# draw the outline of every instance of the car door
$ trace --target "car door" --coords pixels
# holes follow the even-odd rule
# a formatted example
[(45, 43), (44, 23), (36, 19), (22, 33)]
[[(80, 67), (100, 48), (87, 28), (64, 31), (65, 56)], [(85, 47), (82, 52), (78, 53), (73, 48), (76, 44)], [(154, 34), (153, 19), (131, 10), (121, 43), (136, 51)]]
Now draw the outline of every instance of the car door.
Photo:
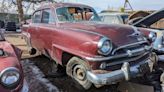
[(42, 10), (42, 15), (41, 22), (42, 26), (40, 26), (40, 32), (41, 30), (40, 38), (41, 38), (43, 42), (43, 46), (45, 50), (46, 49), (48, 51), (50, 51), (52, 47), (52, 41), (56, 39), (51, 38), (55, 36), (55, 18), (54, 18), (52, 13), (53, 11), (49, 8), (47, 8)]
[(40, 42), (42, 42), (39, 35), (42, 34), (40, 32), (41, 20), (42, 12), (43, 11), (39, 10), (35, 12), (32, 17), (32, 22), (29, 26), (28, 32), (30, 33), (31, 38), (31, 42), (33, 46), (34, 47), (38, 49), (39, 50), (40, 50), (42, 45), (41, 46), (42, 43)]

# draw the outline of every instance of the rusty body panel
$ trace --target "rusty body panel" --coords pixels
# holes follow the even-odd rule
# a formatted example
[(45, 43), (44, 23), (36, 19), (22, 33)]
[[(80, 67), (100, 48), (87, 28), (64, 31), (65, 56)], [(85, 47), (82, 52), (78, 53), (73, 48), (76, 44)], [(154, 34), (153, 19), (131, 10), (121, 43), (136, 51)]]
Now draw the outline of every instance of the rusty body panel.
[[(47, 51), (51, 56), (51, 57), (57, 61), (57, 63), (62, 64), (62, 53), (65, 52), (78, 56), (82, 58), (89, 57), (93, 57), (100, 56), (97, 52), (98, 47), (97, 46), (98, 41), (103, 37), (106, 37), (110, 39), (113, 44), (115, 48), (128, 44), (139, 42), (136, 37), (132, 37), (128, 35), (132, 35), (135, 31), (134, 28), (130, 26), (120, 25), (106, 25), (101, 23), (95, 22), (83, 22), (67, 23), (69, 22), (62, 23), (58, 21), (54, 22), (56, 23), (51, 23), (47, 24), (43, 23), (30, 23), (27, 28), (27, 26), (22, 28), (23, 31), (27, 33), (31, 43), (32, 47), (36, 48), (40, 51), (44, 51), (47, 50)], [(63, 7), (72, 7), (70, 6), (79, 7), (86, 7), (91, 8), (91, 7), (84, 5), (78, 4), (61, 3), (57, 4), (47, 5), (38, 9), (39, 10), (45, 9), (46, 8), (50, 8), (53, 12), (56, 8)], [(52, 14), (55, 19), (56, 17), (52, 11)]]
[[(76, 76), (79, 78), (86, 78), (87, 85), (82, 82), (77, 81), (86, 89), (89, 89), (92, 83), (97, 84), (104, 85), (114, 83), (123, 80), (129, 80), (131, 75), (135, 76), (139, 74), (138, 67), (142, 64), (146, 64), (147, 70), (152, 69), (152, 67), (148, 67), (148, 65), (153, 66), (156, 61), (156, 55), (151, 53), (151, 47), (148, 41), (139, 31), (140, 29), (132, 26), (111, 24), (111, 25), (104, 24), (100, 21), (98, 16), (96, 12), (91, 7), (84, 5), (79, 4), (59, 3), (55, 3), (57, 4), (47, 5), (43, 6), (36, 11), (33, 16), (32, 21), (33, 22), (29, 24), (22, 27), (23, 33), (28, 40), (30, 46), (45, 55), (51, 58), (56, 61), (56, 63), (61, 65), (66, 66), (66, 70), (68, 75), (74, 78), (71, 71), (77, 72), (79, 75)], [(98, 70), (102, 70), (108, 71), (108, 73), (98, 74), (93, 73)], [(78, 16), (72, 16), (80, 14), (81, 11), (82, 20), (80, 19), (75, 20)], [(62, 13), (71, 12), (76, 12), (68, 16)], [(91, 19), (86, 18), (91, 13), (93, 17), (89, 18)], [(47, 22), (47, 20), (56, 20), (52, 22)], [(65, 11), (61, 13), (63, 15), (59, 15), (61, 11)], [(50, 15), (49, 19), (47, 19), (47, 15)], [(43, 11), (45, 15), (43, 20)], [(60, 11), (56, 11), (59, 7)], [(34, 17), (36, 13), (37, 17)], [(106, 52), (102, 52), (103, 49)], [(86, 75), (85, 77), (80, 75)], [(70, 18), (71, 21), (69, 21), (69, 16)], [(69, 8), (69, 10), (64, 10)], [(73, 22), (71, 19), (74, 19)]]

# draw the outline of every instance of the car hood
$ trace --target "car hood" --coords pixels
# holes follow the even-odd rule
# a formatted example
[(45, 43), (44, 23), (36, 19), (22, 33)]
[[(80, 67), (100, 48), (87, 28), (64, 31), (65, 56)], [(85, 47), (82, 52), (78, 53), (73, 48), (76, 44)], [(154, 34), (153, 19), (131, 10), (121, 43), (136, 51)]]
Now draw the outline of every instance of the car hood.
[(131, 25), (135, 26), (140, 27), (146, 26), (149, 26), (163, 18), (164, 18), (164, 8), (151, 14), (136, 22)]
[(82, 22), (78, 23), (61, 23), (60, 25), (62, 28), (76, 30), (82, 31), (86, 33), (94, 32), (92, 33), (102, 36), (108, 37), (116, 46), (120, 46), (129, 44), (141, 41), (141, 40), (138, 39), (138, 37), (141, 38), (141, 35), (137, 36), (133, 35), (135, 34), (139, 34), (139, 31), (136, 30), (139, 30), (135, 27), (127, 25), (115, 25), (113, 24), (109, 25), (96, 22)]

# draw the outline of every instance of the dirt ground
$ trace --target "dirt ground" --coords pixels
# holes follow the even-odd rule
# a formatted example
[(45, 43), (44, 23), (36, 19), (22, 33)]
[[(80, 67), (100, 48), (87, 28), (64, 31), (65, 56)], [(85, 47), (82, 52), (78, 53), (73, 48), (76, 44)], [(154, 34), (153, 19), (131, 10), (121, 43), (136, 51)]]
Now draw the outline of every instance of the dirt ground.
[[(5, 34), (5, 36), (6, 40), (13, 44), (19, 48), (23, 51), (22, 59), (21, 63), (22, 63), (25, 75), (25, 77), (28, 83), (30, 88), (30, 92), (84, 92), (84, 91), (78, 83), (77, 83), (69, 77), (66, 75), (62, 77), (58, 78), (53, 77), (48, 75), (50, 68), (47, 66), (49, 66), (53, 63), (47, 57), (43, 56), (36, 56), (38, 57), (31, 56), (29, 55), (27, 49), (28, 51), (27, 45), (21, 34), (15, 34), (11, 33), (9, 34)], [(122, 84), (121, 82), (116, 91), (116, 86), (105, 86), (98, 89), (94, 87), (93, 87), (89, 90), (86, 92), (140, 92), (153, 92), (153, 87), (134, 83), (127, 82), (123, 82)], [(120, 90), (122, 91), (117, 91)]]

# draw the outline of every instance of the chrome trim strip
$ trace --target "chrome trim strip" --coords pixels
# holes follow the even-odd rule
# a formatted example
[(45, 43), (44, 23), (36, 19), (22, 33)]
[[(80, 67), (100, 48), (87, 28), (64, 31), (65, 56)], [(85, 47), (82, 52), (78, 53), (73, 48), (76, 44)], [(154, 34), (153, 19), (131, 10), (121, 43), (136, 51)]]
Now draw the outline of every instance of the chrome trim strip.
[[(115, 65), (121, 64), (125, 62), (128, 62), (129, 63), (141, 58), (142, 57), (148, 54), (149, 53), (145, 53), (141, 55), (140, 56), (129, 59), (117, 62), (107, 63), (107, 67), (109, 67)], [(146, 57), (146, 59), (147, 59), (147, 58)]]
[[(148, 50), (144, 48), (138, 48), (140, 49), (132, 50), (131, 53), (133, 55), (128, 56), (130, 55), (127, 53), (113, 56), (105, 57), (89, 57), (83, 58), (89, 61), (95, 61), (99, 62), (108, 60), (120, 58), (125, 57), (129, 57), (140, 55), (146, 53), (144, 52)], [(148, 48), (151, 49), (151, 48), (152, 47)]]
[(128, 47), (137, 45), (145, 43), (149, 43), (146, 41), (142, 41), (138, 42), (126, 45), (121, 46), (113, 50), (112, 54), (113, 56), (115, 52), (120, 49)]

